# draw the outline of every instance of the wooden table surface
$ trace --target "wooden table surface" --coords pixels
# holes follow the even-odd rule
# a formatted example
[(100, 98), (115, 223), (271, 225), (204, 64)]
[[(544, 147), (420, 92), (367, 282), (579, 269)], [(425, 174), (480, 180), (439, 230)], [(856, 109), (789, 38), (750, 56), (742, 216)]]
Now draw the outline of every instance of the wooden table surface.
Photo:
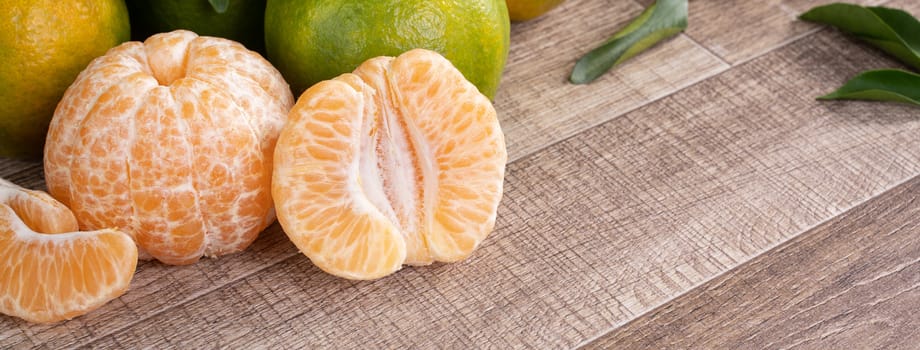
[[(578, 348), (792, 348), (895, 349), (920, 347), (920, 109), (896, 104), (814, 101), (862, 70), (900, 66), (889, 57), (838, 32), (795, 20), (796, 15), (827, 0), (692, 0), (689, 31), (631, 61), (587, 87), (565, 83), (573, 62), (639, 13), (651, 0), (570, 0), (546, 17), (512, 27), (512, 48), (503, 84), (496, 100), (510, 154), (505, 191), (495, 231), (469, 260), (456, 264), (407, 269), (372, 283), (348, 281), (322, 273), (290, 244), (276, 223), (245, 252), (180, 268), (141, 261), (129, 293), (88, 315), (54, 325), (34, 325), (0, 315), (0, 348), (124, 347), (231, 348)], [(40, 164), (0, 159), (0, 176), (25, 186), (44, 189)], [(920, 15), (920, 0), (862, 1), (883, 4)]]

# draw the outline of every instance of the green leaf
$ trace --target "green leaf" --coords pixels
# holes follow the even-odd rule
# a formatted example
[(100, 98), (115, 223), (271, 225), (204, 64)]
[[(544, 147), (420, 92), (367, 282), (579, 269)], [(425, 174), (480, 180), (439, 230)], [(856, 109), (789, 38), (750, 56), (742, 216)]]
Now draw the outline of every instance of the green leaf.
[(836, 91), (825, 96), (819, 97), (820, 100), (866, 100), (900, 102), (920, 106), (920, 75), (908, 71), (893, 69), (885, 69), (864, 72), (849, 81), (842, 87)]
[(873, 45), (901, 60), (902, 62), (920, 70), (920, 22), (908, 13), (901, 10), (882, 7), (866, 7), (850, 4), (836, 3), (814, 8), (800, 16), (801, 19), (833, 26)]
[(570, 81), (576, 84), (585, 84), (593, 81), (615, 66), (637, 55), (661, 41), (671, 37), (685, 30), (688, 24), (688, 0), (658, 0), (627, 26), (613, 36), (605, 43), (582, 57), (576, 64), (571, 74)]
[(219, 14), (222, 14), (226, 12), (228, 8), (229, 4), (229, 0), (208, 0), (211, 5), (215, 11)]

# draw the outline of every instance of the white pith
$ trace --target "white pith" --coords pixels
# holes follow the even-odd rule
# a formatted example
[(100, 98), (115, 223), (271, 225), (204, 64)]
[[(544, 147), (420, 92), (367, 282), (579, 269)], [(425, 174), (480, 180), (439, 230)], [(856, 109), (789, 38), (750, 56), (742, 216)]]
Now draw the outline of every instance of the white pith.
[(398, 92), (393, 87), (387, 73), (385, 78), (373, 81), (367, 81), (369, 93), (365, 95), (362, 123), (361, 146), (359, 154), (359, 181), (363, 193), (371, 204), (397, 228), (404, 238), (419, 240), (421, 245), (420, 249), (428, 250), (425, 240), (425, 231), (428, 227), (434, 205), (433, 200), (437, 190), (437, 175), (433, 162), (432, 150), (426, 141), (423, 134), (414, 126), (412, 119), (400, 108)]

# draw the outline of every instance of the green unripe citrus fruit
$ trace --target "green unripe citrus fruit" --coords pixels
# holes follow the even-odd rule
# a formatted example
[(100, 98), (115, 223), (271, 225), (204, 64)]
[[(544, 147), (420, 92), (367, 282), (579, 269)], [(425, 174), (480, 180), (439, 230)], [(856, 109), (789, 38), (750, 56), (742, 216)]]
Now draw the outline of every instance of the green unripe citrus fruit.
[(291, 85), (296, 96), (315, 83), (352, 71), (365, 60), (378, 56), (397, 56), (412, 49), (421, 48), (436, 51), (448, 58), (482, 93), (492, 98), (496, 92), (507, 57), (509, 42), (509, 18), (504, 0), (384, 0), (374, 1), (352, 0), (268, 0), (265, 17), (266, 48), (269, 59), (282, 73)]

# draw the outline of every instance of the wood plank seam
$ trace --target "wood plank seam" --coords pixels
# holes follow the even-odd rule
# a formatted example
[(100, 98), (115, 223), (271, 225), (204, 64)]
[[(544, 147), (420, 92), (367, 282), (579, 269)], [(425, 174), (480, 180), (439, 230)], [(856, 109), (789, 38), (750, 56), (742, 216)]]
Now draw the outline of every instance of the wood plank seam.
[[(645, 103), (631, 108), (625, 109), (620, 112), (611, 114), (608, 118), (602, 118), (593, 123), (588, 125), (581, 130), (573, 134), (545, 144), (539, 147), (513, 157), (509, 157), (509, 164), (528, 157), (555, 145), (582, 134), (588, 130), (611, 121), (619, 117), (623, 116), (657, 102), (682, 91), (725, 73), (733, 67), (718, 56), (713, 54), (711, 51), (701, 46), (694, 40), (684, 33), (679, 35), (694, 44), (704, 49), (706, 53), (710, 55), (715, 59), (724, 64), (721, 69), (708, 75), (698, 77), (686, 85), (661, 96), (651, 99)], [(640, 54), (632, 59), (642, 59), (643, 55)], [(778, 46), (776, 49), (782, 48)]]
[[(691, 36), (685, 32), (681, 34), (686, 36), (689, 40), (699, 48), (710, 54), (712, 56), (717, 59), (724, 64), (732, 67), (736, 65), (734, 65), (723, 58), (708, 47), (702, 44), (696, 39)], [(770, 50), (767, 53), (779, 48), (779, 47)]]
[[(823, 30), (829, 30), (824, 26), (818, 26), (818, 27), (811, 29), (800, 34), (791, 37), (762, 52), (743, 59), (733, 63), (728, 63), (733, 67), (739, 66), (758, 58), (769, 53), (812, 35), (813, 35)], [(704, 45), (700, 45), (722, 61), (727, 62), (725, 58), (720, 55), (715, 53)], [(883, 0), (877, 5), (880, 6), (886, 5), (893, 0)], [(697, 43), (697, 40), (688, 34), (688, 38)]]
[[(748, 57), (744, 59), (740, 60), (732, 65), (735, 67), (745, 64), (771, 52), (791, 44), (827, 29), (828, 28), (818, 27), (809, 30), (798, 35), (789, 38), (771, 48), (767, 51)], [(721, 58), (722, 60), (721, 56), (716, 55)]]
[(578, 344), (574, 349), (581, 349), (585, 348), (592, 343), (641, 318), (659, 311), (663, 307), (667, 305), (673, 301), (691, 293), (711, 282), (733, 272), (743, 268), (756, 260), (760, 257), (783, 248), (800, 237), (809, 234), (824, 225), (852, 212), (864, 204), (893, 192), (899, 187), (919, 178), (920, 180), (920, 175), (915, 175), (898, 182), (884, 191), (865, 200), (857, 203), (836, 214), (805, 229), (800, 232), (765, 249), (753, 255), (747, 260), (715, 275), (672, 297), (649, 309), (644, 313), (636, 315), (630, 320), (614, 326), (607, 330)]
[[(703, 45), (698, 41), (689, 35), (685, 31), (680, 34), (683, 35), (694, 44), (699, 48), (703, 50), (713, 57), (717, 59), (722, 63), (729, 66), (734, 66), (729, 62), (722, 57), (711, 50), (710, 48)], [(646, 5), (641, 2), (637, 0), (633, 0), (633, 2), (642, 7), (646, 7)], [(721, 72), (713, 74), (713, 76), (721, 73)], [(694, 82), (693, 85), (694, 85), (699, 82)], [(666, 45), (667, 42), (663, 43), (660, 43)], [(772, 51), (773, 49), (769, 50)], [(613, 35), (613, 33), (610, 34)]]
[[(920, 323), (920, 317), (909, 311), (920, 304), (920, 241), (914, 239), (920, 226), (916, 218), (920, 210), (920, 176), (917, 176), (805, 235), (795, 238), (773, 253), (751, 261), (747, 266), (711, 282), (706, 286), (628, 324), (587, 346), (591, 349), (616, 347), (620, 344), (640, 344), (646, 348), (660, 348), (665, 344), (677, 348), (848, 348), (915, 349), (920, 337), (916, 330)], [(712, 328), (737, 325), (723, 328), (724, 332), (710, 332)]]
[(299, 252), (292, 254), (282, 254), (275, 261), (241, 275), (235, 279), (225, 281), (221, 286), (215, 284), (213, 288), (200, 290), (184, 300), (178, 303), (159, 310), (127, 323), (108, 332), (98, 334), (85, 340), (79, 346), (83, 346), (94, 342), (106, 337), (117, 333), (132, 326), (145, 321), (172, 309), (179, 308), (188, 303), (203, 296), (219, 290), (226, 286), (234, 283), (256, 274), (278, 264), (299, 254)]

